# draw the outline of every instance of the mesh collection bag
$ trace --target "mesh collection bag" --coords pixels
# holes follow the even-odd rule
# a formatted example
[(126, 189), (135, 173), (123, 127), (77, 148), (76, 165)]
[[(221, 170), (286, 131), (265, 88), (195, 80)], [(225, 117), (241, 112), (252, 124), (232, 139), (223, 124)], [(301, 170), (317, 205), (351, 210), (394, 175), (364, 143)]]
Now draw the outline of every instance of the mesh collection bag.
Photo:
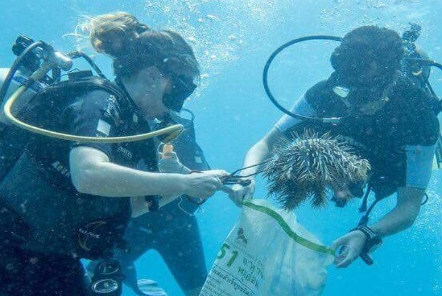
[(334, 251), (322, 245), (319, 240), (297, 223), (296, 218), (292, 213), (273, 207), (267, 200), (253, 200), (244, 202), (239, 220), (225, 240), (220, 250), (201, 292), (200, 296), (244, 296), (259, 295), (266, 296), (275, 295), (282, 296), (286, 295), (307, 296), (320, 295), (324, 287), (327, 275), (326, 267), (332, 263)]

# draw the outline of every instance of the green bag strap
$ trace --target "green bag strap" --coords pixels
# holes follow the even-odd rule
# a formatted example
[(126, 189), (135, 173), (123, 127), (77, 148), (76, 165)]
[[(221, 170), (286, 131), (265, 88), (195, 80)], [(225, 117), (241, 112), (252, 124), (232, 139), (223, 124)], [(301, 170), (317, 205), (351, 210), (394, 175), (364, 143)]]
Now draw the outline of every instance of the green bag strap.
[(322, 253), (334, 256), (335, 252), (334, 250), (328, 247), (321, 245), (317, 244), (302, 237), (295, 233), (285, 221), (278, 213), (271, 209), (267, 207), (255, 204), (249, 201), (244, 201), (242, 205), (252, 209), (258, 211), (267, 215), (271, 217), (276, 220), (276, 221), (288, 236), (292, 239), (297, 243), (311, 250)]

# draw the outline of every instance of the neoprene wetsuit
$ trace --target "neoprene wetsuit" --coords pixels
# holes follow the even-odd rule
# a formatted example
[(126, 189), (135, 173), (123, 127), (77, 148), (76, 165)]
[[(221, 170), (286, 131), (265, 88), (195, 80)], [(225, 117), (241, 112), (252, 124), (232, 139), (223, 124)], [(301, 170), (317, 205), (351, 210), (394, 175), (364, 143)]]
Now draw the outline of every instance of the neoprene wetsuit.
[[(0, 253), (0, 291), (9, 295), (85, 295), (87, 288), (83, 280), (84, 271), (79, 261), (80, 258), (96, 259), (105, 256), (109, 256), (116, 244), (120, 243), (123, 234), (130, 217), (130, 198), (111, 198), (82, 194), (76, 191), (70, 179), (69, 166), (69, 154), (71, 149), (80, 145), (98, 149), (105, 153), (114, 164), (135, 168), (140, 159), (144, 161), (148, 170), (157, 171), (156, 151), (152, 140), (128, 143), (110, 144), (75, 143), (29, 134), (29, 140), (25, 151), (0, 185), (0, 201), (2, 211), (9, 214), (0, 216), (1, 224), (7, 228), (1, 233), (0, 248), (5, 251)], [(115, 97), (103, 91), (97, 90), (69, 99), (64, 98), (33, 102), (22, 115), (25, 122), (52, 130), (79, 135), (99, 137), (132, 135), (150, 131), (148, 123), (139, 115), (131, 104), (123, 106)]]

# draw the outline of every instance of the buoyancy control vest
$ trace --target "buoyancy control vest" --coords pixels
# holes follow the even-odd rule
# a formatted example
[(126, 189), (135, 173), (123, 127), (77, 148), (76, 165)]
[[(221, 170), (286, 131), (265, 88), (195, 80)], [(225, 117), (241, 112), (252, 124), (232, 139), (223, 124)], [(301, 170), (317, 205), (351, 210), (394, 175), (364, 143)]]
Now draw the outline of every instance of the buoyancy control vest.
[[(347, 107), (340, 97), (333, 92), (333, 74), (330, 79), (320, 82), (307, 91), (305, 97), (309, 104), (316, 111), (316, 116), (325, 118), (334, 117), (344, 117), (338, 125), (320, 123), (302, 122), (286, 132), (288, 136), (295, 134), (300, 134), (306, 129), (310, 129), (320, 133), (329, 133), (335, 136), (339, 136), (349, 144), (354, 147), (361, 156), (369, 160), (372, 167), (373, 180), (377, 176), (387, 177), (390, 182), (384, 182), (379, 190), (388, 195), (394, 193), (398, 186), (403, 185), (405, 181), (405, 145), (433, 145), (439, 139), (439, 125), (437, 117), (432, 107), (431, 98), (408, 79), (402, 75), (398, 77), (388, 94), (389, 101), (380, 111), (373, 115), (355, 115), (347, 116), (349, 111)], [(390, 188), (385, 191), (386, 187)]]
[[(68, 161), (58, 162), (39, 161), (47, 156), (40, 153), (37, 160), (32, 152), (39, 136), (6, 124), (3, 129), (0, 154), (9, 161), (0, 168), (3, 177), (0, 187), (0, 205), (16, 216), (16, 220), (27, 224), (26, 234), (14, 233), (23, 238), (22, 247), (37, 252), (60, 255), (69, 255), (92, 259), (104, 256), (112, 250), (116, 244), (122, 243), (121, 239), (130, 217), (130, 204), (128, 198), (112, 198), (86, 195), (78, 193), (70, 183)], [(117, 103), (110, 112), (118, 112), (117, 116), (121, 125), (126, 121), (130, 125), (134, 115), (129, 100), (118, 86), (103, 78), (92, 76), (90, 72), (77, 73), (68, 80), (49, 85), (35, 94), (16, 116), (21, 117), (36, 117), (35, 111), (42, 115), (54, 114), (54, 118), (60, 118), (58, 112), (84, 94), (97, 92), (106, 97), (113, 96)], [(125, 155), (132, 154), (129, 145), (146, 145), (137, 150), (144, 150), (145, 160), (148, 170), (157, 171), (156, 152), (152, 140), (131, 144), (125, 143), (113, 144), (119, 147), (118, 151)], [(50, 140), (45, 138), (40, 141), (44, 146), (46, 143), (63, 140)], [(145, 122), (143, 132), (149, 132), (148, 122)], [(47, 149), (52, 149), (50, 143)], [(8, 141), (13, 138), (15, 142)]]
[[(27, 138), (28, 133), (24, 130), (12, 125), (6, 118), (3, 112), (3, 106), (5, 102), (1, 102), (0, 119), (0, 183), (4, 178), (5, 176), (21, 155), (25, 146), (26, 146)], [(19, 114), (23, 107), (27, 105), (32, 98), (47, 85), (43, 83), (34, 83), (20, 99), (14, 107), (13, 113)], [(28, 79), (28, 75), (18, 72), (13, 78), (6, 97), (8, 97), (15, 91)], [(0, 71), (0, 85), (2, 85), (9, 70), (9, 68), (2, 68)]]
[[(95, 90), (102, 90), (118, 98), (119, 104), (125, 113), (130, 103), (124, 92), (115, 84), (106, 79), (92, 75), (92, 71), (80, 71), (69, 73), (69, 79), (49, 85), (42, 82), (35, 83), (20, 99), (12, 111), (19, 117), (33, 109), (37, 103), (52, 101), (57, 103), (60, 109), (66, 102), (67, 98), (75, 98), (87, 92)], [(0, 183), (13, 165), (18, 159), (23, 152), (29, 139), (32, 135), (27, 131), (13, 125), (6, 120), (2, 107), (0, 113)], [(12, 93), (28, 79), (27, 75), (18, 73), (14, 76), (8, 93)], [(1, 69), (0, 74), (2, 83), (7, 69)], [(1, 106), (6, 102), (1, 102)]]

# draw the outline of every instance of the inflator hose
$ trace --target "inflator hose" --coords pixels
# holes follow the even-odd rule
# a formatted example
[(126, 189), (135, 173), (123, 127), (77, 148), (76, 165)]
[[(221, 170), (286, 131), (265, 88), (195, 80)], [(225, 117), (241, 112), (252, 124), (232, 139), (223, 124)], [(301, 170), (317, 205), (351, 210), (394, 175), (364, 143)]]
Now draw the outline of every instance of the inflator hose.
[(142, 134), (119, 137), (108, 137), (104, 138), (100, 137), (92, 137), (72, 135), (48, 130), (33, 126), (19, 120), (11, 113), (12, 106), (17, 99), (34, 83), (45, 77), (46, 74), (55, 66), (54, 62), (47, 61), (42, 64), (41, 68), (34, 72), (26, 83), (18, 88), (7, 100), (4, 106), (4, 112), (8, 120), (15, 125), (21, 128), (37, 134), (54, 138), (77, 142), (102, 143), (110, 143), (133, 142), (147, 139), (166, 134), (170, 135), (164, 139), (163, 142), (168, 142), (177, 138), (181, 133), (184, 127), (180, 124), (173, 125), (151, 132)]
[(284, 44), (279, 47), (271, 54), (266, 63), (263, 72), (263, 83), (265, 91), (267, 95), (271, 101), (279, 110), (288, 115), (294, 118), (299, 119), (305, 121), (327, 123), (339, 123), (341, 118), (321, 118), (304, 116), (297, 114), (292, 113), (281, 105), (272, 94), (268, 84), (268, 72), (271, 65), (274, 59), (284, 50), (288, 47), (301, 42), (313, 40), (321, 40), (342, 41), (341, 37), (332, 36), (324, 35), (316, 35), (312, 36), (308, 36), (295, 39), (288, 42)]

